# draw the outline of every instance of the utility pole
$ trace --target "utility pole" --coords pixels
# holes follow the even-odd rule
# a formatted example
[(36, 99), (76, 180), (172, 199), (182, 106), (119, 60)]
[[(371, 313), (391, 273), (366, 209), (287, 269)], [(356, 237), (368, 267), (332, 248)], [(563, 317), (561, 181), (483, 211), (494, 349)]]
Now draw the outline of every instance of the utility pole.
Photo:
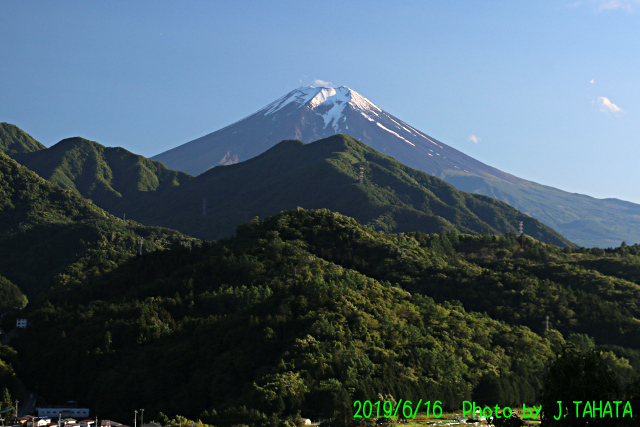
[(364, 167), (362, 166), (360, 166), (359, 183), (362, 184), (364, 183)]
[(549, 317), (547, 314), (546, 319), (546, 331), (549, 331)]
[(143, 421), (144, 409), (140, 409), (141, 413), (141, 427), (144, 425)]
[(18, 405), (19, 401), (17, 399), (15, 402), (16, 418), (18, 418)]
[(136, 410), (134, 410), (134, 427), (137, 427), (137, 417), (138, 411)]

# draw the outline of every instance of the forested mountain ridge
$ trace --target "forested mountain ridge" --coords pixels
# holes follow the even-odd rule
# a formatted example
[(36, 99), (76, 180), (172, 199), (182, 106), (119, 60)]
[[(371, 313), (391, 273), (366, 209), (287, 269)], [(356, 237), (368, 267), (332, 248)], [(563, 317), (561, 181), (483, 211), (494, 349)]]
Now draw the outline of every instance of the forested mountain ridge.
[[(232, 235), (236, 227), (256, 216), (266, 216), (299, 206), (310, 208), (328, 208), (357, 218), (370, 227), (391, 232), (404, 231), (445, 232), (454, 228), (463, 233), (495, 233), (514, 232), (519, 221), (524, 221), (528, 233), (539, 239), (562, 245), (572, 245), (569, 241), (550, 228), (499, 201), (483, 196), (460, 192), (442, 180), (412, 169), (348, 136), (339, 135), (307, 145), (294, 141), (284, 141), (262, 155), (243, 163), (211, 170), (196, 179), (184, 173), (167, 169), (163, 164), (129, 152), (121, 148), (109, 148), (79, 137), (65, 139), (48, 149), (14, 155), (15, 159), (49, 181), (76, 192), (117, 216), (126, 215), (141, 222), (173, 228), (200, 238), (218, 238)], [(364, 184), (358, 185), (359, 167), (364, 168)]]
[[(234, 238), (176, 247), (130, 259), (104, 274), (83, 280), (68, 279), (66, 285), (56, 287), (29, 314), (32, 324), (16, 344), (21, 354), (26, 381), (39, 381), (41, 393), (92, 403), (97, 410), (126, 416), (129, 409), (144, 406), (149, 413), (185, 414), (217, 425), (266, 424), (294, 416), (299, 410), (306, 417), (339, 416), (353, 410), (353, 400), (377, 400), (379, 394), (399, 400), (425, 395), (442, 401), (445, 407), (458, 408), (462, 400), (515, 405), (536, 401), (546, 365), (568, 340), (579, 343), (592, 339), (608, 348), (607, 361), (626, 379), (640, 363), (636, 306), (640, 285), (629, 280), (640, 263), (640, 246), (622, 247), (608, 252), (562, 249), (527, 237), (413, 233), (387, 234), (362, 226), (357, 220), (325, 210), (311, 211), (298, 209), (240, 226)], [(601, 272), (614, 267), (620, 272), (610, 276)], [(550, 331), (542, 323), (549, 314)]]
[(114, 260), (121, 260), (133, 255), (139, 247), (139, 239), (143, 238), (144, 250), (157, 249), (168, 245), (175, 239), (186, 239), (176, 231), (153, 227), (145, 227), (133, 221), (125, 221), (115, 217), (73, 192), (62, 188), (45, 180), (3, 153), (0, 153), (0, 273), (16, 285), (30, 297), (48, 289), (54, 276), (69, 268), (81, 269), (86, 276), (114, 264)]
[(502, 237), (485, 234), (481, 236), (461, 235), (454, 231), (441, 234), (407, 233), (393, 234), (380, 233), (361, 226), (355, 220), (323, 211), (309, 214), (303, 210), (295, 210), (271, 217), (261, 222), (252, 222), (250, 228), (253, 238), (260, 239), (275, 231), (282, 240), (294, 242), (313, 254), (347, 268), (351, 268), (377, 280), (396, 284), (406, 290), (427, 295), (438, 301), (461, 301), (467, 310), (485, 312), (492, 317), (514, 324), (525, 325), (542, 334), (547, 315), (550, 326), (566, 335), (580, 333), (593, 335), (599, 344), (617, 345), (640, 349), (640, 324), (636, 319), (640, 317), (640, 281), (638, 275), (640, 264), (640, 246), (625, 246), (611, 251), (562, 248), (537, 241), (527, 236), (517, 236), (509, 233)]
[[(144, 406), (148, 414), (181, 413), (218, 425), (264, 423), (274, 416), (284, 420), (300, 411), (307, 417), (332, 417), (352, 411), (354, 398), (377, 400), (379, 394), (406, 399), (421, 395), (438, 397), (446, 408), (456, 408), (463, 399), (473, 397), (481, 401), (503, 400), (517, 402), (535, 402), (545, 364), (565, 341), (554, 331), (545, 339), (525, 327), (505, 324), (481, 314), (467, 312), (460, 304), (438, 303), (417, 293), (409, 293), (388, 282), (381, 282), (316, 256), (302, 248), (303, 243), (283, 241), (275, 230), (255, 229), (255, 223), (240, 228), (235, 238), (146, 254), (122, 264), (118, 268), (80, 284), (55, 288), (40, 306), (30, 312), (31, 325), (16, 344), (20, 352), (27, 381), (39, 380), (41, 394), (91, 402), (96, 411), (127, 415), (131, 405)], [(301, 213), (340, 223), (351, 233), (370, 232), (352, 219), (326, 211)], [(286, 221), (290, 212), (275, 219)]]
[(0, 122), (0, 152), (13, 156), (17, 154), (33, 152), (45, 149), (47, 148), (18, 127), (14, 125), (4, 122)]
[(145, 204), (148, 193), (164, 191), (169, 188), (177, 186), (193, 178), (186, 173), (170, 170), (163, 164), (132, 153), (120, 147), (105, 147), (98, 143), (78, 137), (65, 139), (45, 150), (15, 155), (15, 159), (44, 178), (66, 189), (75, 191), (99, 206), (118, 216), (139, 208)]
[[(408, 167), (349, 136), (337, 135), (308, 144), (293, 140), (283, 141), (262, 154), (244, 162), (213, 168), (181, 186), (159, 194), (154, 203), (135, 213), (137, 219), (143, 222), (173, 228), (197, 237), (210, 239), (230, 236), (238, 225), (256, 216), (264, 217), (299, 206), (310, 209), (326, 208), (356, 218), (373, 229), (395, 232), (421, 231), (426, 232), (446, 232), (455, 229), (459, 232), (474, 234), (516, 232), (519, 220), (525, 223), (526, 232), (536, 238), (563, 246), (572, 244), (560, 234), (536, 220), (499, 201), (485, 196), (460, 192), (451, 185), (435, 177)], [(360, 167), (365, 175), (363, 184), (359, 183)]]

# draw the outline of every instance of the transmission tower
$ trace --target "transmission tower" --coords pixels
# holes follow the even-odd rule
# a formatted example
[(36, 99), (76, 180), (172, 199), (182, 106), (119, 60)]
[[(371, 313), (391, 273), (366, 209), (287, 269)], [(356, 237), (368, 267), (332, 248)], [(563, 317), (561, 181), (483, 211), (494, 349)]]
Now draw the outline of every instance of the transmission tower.
[(139, 255), (142, 255), (143, 244), (143, 240), (140, 236), (139, 241)]
[(359, 183), (362, 184), (364, 183), (364, 168), (362, 165), (360, 168), (359, 179)]
[(546, 319), (546, 331), (549, 331), (549, 317), (547, 314)]
[(519, 221), (519, 234), (521, 234), (522, 236), (523, 232), (523, 221)]

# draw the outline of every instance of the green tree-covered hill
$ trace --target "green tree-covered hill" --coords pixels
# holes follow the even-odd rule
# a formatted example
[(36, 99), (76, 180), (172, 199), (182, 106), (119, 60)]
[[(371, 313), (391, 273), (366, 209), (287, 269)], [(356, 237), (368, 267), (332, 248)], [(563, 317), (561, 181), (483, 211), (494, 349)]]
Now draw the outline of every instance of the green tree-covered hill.
[(408, 233), (394, 234), (379, 233), (362, 226), (352, 219), (336, 220), (333, 214), (319, 212), (311, 215), (300, 209), (271, 217), (250, 227), (255, 238), (261, 238), (275, 231), (283, 240), (296, 242), (312, 254), (345, 267), (354, 269), (379, 281), (394, 283), (406, 290), (427, 295), (440, 302), (458, 300), (469, 310), (488, 313), (492, 317), (514, 324), (525, 325), (542, 334), (548, 315), (550, 327), (565, 334), (580, 333), (595, 337), (598, 343), (640, 349), (640, 305), (640, 281), (637, 273), (640, 266), (640, 246), (626, 246), (606, 252), (600, 249), (574, 250), (540, 242), (527, 236), (516, 236), (510, 233), (502, 237), (461, 235), (455, 232), (443, 234)]
[(66, 189), (75, 191), (99, 206), (120, 217), (124, 214), (147, 204), (148, 193), (160, 193), (172, 187), (176, 187), (192, 178), (188, 174), (167, 169), (163, 164), (132, 153), (122, 148), (105, 147), (98, 143), (81, 138), (77, 137), (63, 140), (48, 149), (14, 156), (15, 159), (44, 178)]
[(49, 288), (53, 277), (70, 268), (80, 270), (86, 276), (114, 265), (114, 260), (121, 260), (133, 255), (139, 247), (138, 240), (143, 237), (145, 250), (157, 249), (170, 244), (175, 239), (185, 239), (183, 235), (175, 231), (154, 227), (145, 227), (132, 221), (123, 222), (70, 190), (64, 190), (37, 175), (4, 154), (0, 152), (0, 273), (21, 289), (29, 298)]
[[(240, 226), (234, 238), (150, 253), (123, 262), (109, 272), (82, 280), (74, 280), (73, 273), (28, 313), (32, 323), (17, 343), (26, 381), (39, 381), (41, 393), (61, 399), (78, 400), (99, 410), (125, 417), (132, 409), (146, 407), (150, 417), (160, 412), (198, 417), (216, 425), (271, 425), (300, 411), (304, 417), (329, 417), (354, 411), (353, 400), (378, 400), (378, 395), (415, 401), (424, 396), (442, 401), (445, 407), (458, 408), (464, 398), (490, 404), (513, 405), (536, 401), (547, 364), (568, 340), (604, 345), (608, 362), (626, 379), (640, 363), (640, 350), (637, 302), (640, 286), (631, 280), (640, 263), (640, 246), (626, 246), (610, 251), (562, 248), (527, 237), (480, 235), (406, 233), (388, 234), (363, 226), (356, 220), (327, 210), (309, 211), (300, 208)], [(550, 316), (547, 332), (544, 317)]]
[(0, 152), (4, 153), (10, 156), (24, 153), (28, 153), (46, 149), (47, 148), (18, 127), (14, 125), (4, 122), (0, 122)]
[[(337, 412), (351, 413), (354, 399), (378, 400), (378, 394), (416, 401), (421, 395), (442, 401), (445, 408), (457, 408), (462, 400), (473, 397), (481, 401), (535, 402), (546, 363), (564, 341), (556, 332), (544, 338), (524, 326), (510, 325), (464, 309), (461, 304), (437, 303), (427, 296), (406, 292), (391, 282), (382, 282), (323, 259), (304, 249), (302, 241), (286, 241), (265, 225), (254, 223), (240, 229), (233, 239), (151, 253), (126, 262), (118, 268), (80, 284), (57, 287), (30, 315), (31, 324), (17, 343), (27, 381), (39, 381), (40, 393), (61, 400), (80, 400), (98, 412), (124, 417), (135, 408), (144, 407), (151, 418), (160, 412), (198, 417), (217, 425), (267, 423), (270, 417), (286, 418), (300, 411), (307, 417), (333, 417)], [(281, 214), (273, 220), (284, 221), (301, 213), (343, 225), (346, 233), (366, 233), (385, 246), (387, 235), (369, 230), (352, 219), (325, 211), (312, 213), (303, 211)]]
[[(299, 206), (310, 209), (326, 208), (356, 218), (373, 229), (395, 232), (421, 231), (431, 233), (455, 230), (469, 234), (517, 232), (518, 221), (523, 221), (526, 233), (540, 240), (564, 246), (572, 243), (550, 228), (504, 203), (485, 196), (461, 192), (440, 179), (408, 167), (349, 136), (337, 135), (308, 144), (293, 140), (282, 142), (261, 155), (241, 163), (213, 168), (181, 186), (158, 195), (156, 201), (135, 213), (137, 219), (143, 222), (170, 227), (194, 236), (208, 239), (229, 236), (240, 223), (248, 221), (255, 216), (263, 217)], [(364, 184), (359, 183), (360, 167), (364, 169)]]

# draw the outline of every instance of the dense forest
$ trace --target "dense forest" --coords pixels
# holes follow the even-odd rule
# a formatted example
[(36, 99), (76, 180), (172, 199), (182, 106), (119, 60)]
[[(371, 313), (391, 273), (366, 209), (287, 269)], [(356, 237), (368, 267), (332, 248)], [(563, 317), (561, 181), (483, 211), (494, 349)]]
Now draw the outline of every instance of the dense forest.
[[(41, 394), (91, 403), (97, 412), (124, 416), (142, 404), (151, 414), (177, 413), (218, 425), (270, 423), (302, 416), (315, 418), (349, 416), (353, 400), (388, 396), (412, 400), (417, 396), (441, 400), (446, 409), (457, 409), (465, 398), (488, 404), (516, 405), (538, 402), (547, 366), (569, 341), (588, 352), (597, 344), (609, 370), (619, 379), (621, 389), (632, 377), (640, 359), (634, 322), (635, 308), (625, 303), (636, 294), (639, 285), (627, 280), (638, 267), (640, 247), (627, 245), (610, 251), (562, 249), (527, 237), (417, 233), (389, 234), (369, 229), (354, 219), (325, 210), (313, 211), (298, 209), (238, 227), (235, 238), (174, 247), (132, 258), (107, 273), (84, 280), (69, 279), (56, 285), (29, 314), (32, 324), (16, 343), (27, 383), (39, 381)], [(618, 316), (600, 318), (599, 330), (594, 321), (605, 310)], [(620, 272), (610, 277), (601, 272), (614, 266)], [(548, 332), (543, 320), (550, 315)]]
[(636, 303), (640, 297), (640, 287), (637, 283), (640, 251), (638, 246), (624, 245), (615, 250), (560, 248), (554, 245), (539, 242), (527, 236), (516, 236), (509, 233), (502, 237), (487, 234), (480, 236), (460, 235), (455, 232), (440, 234), (409, 233), (391, 234), (378, 233), (360, 225), (353, 219), (338, 222), (325, 220), (321, 214), (310, 216), (291, 213), (284, 219), (279, 216), (270, 217), (260, 225), (260, 229), (277, 231), (283, 239), (303, 242), (303, 247), (318, 256), (382, 281), (394, 282), (406, 290), (432, 296), (436, 301), (459, 300), (469, 310), (486, 312), (493, 317), (515, 324), (523, 324), (538, 332), (543, 330), (548, 315), (550, 327), (565, 333), (588, 333), (596, 337), (599, 344), (621, 345), (640, 349), (640, 324), (635, 319), (640, 317), (640, 308)]

